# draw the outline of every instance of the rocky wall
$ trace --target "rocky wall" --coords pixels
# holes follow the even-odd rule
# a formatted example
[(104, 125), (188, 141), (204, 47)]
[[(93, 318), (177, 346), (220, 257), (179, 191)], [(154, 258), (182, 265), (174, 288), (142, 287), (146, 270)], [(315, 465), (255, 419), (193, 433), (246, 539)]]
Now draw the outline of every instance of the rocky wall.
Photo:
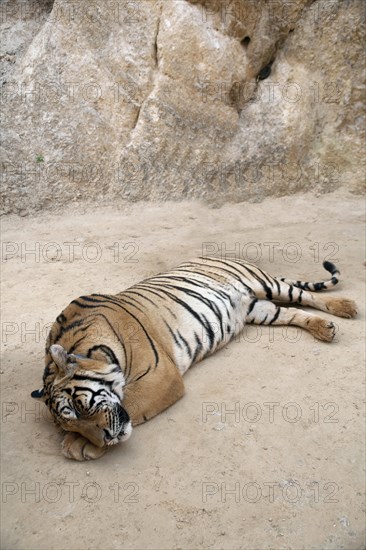
[(83, 201), (98, 203), (119, 200), (156, 200), (202, 198), (217, 206), (227, 201), (261, 201), (267, 196), (289, 195), (300, 191), (329, 192), (341, 186), (359, 194), (364, 184), (364, 57), (365, 17), (363, 0), (176, 0), (16, 1), (1, 3), (3, 41), (1, 53), (2, 105), (2, 211), (23, 213)]

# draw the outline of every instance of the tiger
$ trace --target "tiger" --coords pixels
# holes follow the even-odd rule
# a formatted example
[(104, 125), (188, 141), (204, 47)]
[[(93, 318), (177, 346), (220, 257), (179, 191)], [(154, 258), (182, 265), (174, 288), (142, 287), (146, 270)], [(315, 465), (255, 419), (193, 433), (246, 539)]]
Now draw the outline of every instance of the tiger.
[(63, 430), (62, 453), (68, 458), (81, 461), (99, 458), (112, 446), (129, 439), (133, 427), (145, 422), (177, 402), (184, 394), (183, 376), (190, 367), (224, 346), (243, 330), (245, 324), (252, 323), (260, 325), (295, 325), (309, 331), (315, 338), (330, 343), (335, 337), (335, 323), (296, 307), (283, 307), (283, 304), (300, 304), (341, 317), (352, 318), (357, 314), (355, 301), (316, 293), (336, 286), (339, 281), (340, 273), (333, 263), (325, 261), (322, 266), (332, 275), (329, 280), (313, 283), (273, 277), (255, 265), (241, 260), (205, 256), (196, 258), (169, 271), (149, 277), (117, 294), (91, 294), (74, 299), (57, 317), (51, 328), (46, 341), (43, 387), (31, 393), (32, 397), (43, 399), (55, 422)]

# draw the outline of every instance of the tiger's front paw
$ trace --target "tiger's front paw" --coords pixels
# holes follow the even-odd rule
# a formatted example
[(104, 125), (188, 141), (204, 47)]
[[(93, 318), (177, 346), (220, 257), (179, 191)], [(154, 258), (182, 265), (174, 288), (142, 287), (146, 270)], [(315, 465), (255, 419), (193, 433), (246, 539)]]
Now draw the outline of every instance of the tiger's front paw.
[(62, 444), (62, 452), (64, 456), (70, 459), (77, 460), (77, 461), (92, 460), (99, 458), (104, 455), (106, 451), (106, 447), (98, 447), (94, 445), (88, 440), (79, 434), (75, 432), (69, 432), (65, 434)]
[(319, 317), (313, 316), (307, 326), (308, 330), (318, 339), (322, 341), (328, 342), (332, 342), (334, 338), (336, 332), (336, 328), (333, 322), (329, 322), (326, 320)]

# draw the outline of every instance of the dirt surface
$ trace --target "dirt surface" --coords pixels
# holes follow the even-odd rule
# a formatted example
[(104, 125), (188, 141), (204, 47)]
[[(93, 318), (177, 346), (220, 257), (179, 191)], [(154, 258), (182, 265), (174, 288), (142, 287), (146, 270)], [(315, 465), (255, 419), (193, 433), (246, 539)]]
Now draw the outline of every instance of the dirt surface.
[[(364, 244), (363, 201), (358, 197), (339, 192), (324, 196), (303, 195), (255, 204), (235, 204), (212, 210), (200, 203), (138, 204), (86, 211), (72, 206), (57, 215), (45, 214), (30, 218), (9, 217), (3, 221), (2, 366), (2, 548), (7, 549), (251, 549), (364, 549), (363, 518), (364, 456)], [(339, 328), (334, 344), (322, 344), (298, 329), (251, 327), (224, 349), (191, 369), (185, 376), (186, 396), (173, 407), (134, 431), (129, 441), (112, 449), (99, 461), (79, 463), (65, 459), (60, 452), (61, 436), (40, 403), (30, 398), (30, 391), (41, 386), (46, 328), (74, 297), (94, 292), (114, 293), (151, 274), (164, 270), (203, 252), (223, 251), (253, 260), (273, 274), (318, 281), (326, 275), (321, 263), (326, 257), (339, 265), (344, 281), (332, 292), (357, 300), (360, 315), (354, 320), (332, 318)]]

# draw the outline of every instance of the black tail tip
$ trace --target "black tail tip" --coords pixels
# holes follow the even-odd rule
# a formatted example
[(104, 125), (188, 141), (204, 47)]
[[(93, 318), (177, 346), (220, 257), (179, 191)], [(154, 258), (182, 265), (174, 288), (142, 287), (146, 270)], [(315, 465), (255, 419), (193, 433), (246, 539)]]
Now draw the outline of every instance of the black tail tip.
[(329, 272), (333, 275), (336, 273), (339, 273), (338, 270), (334, 264), (328, 261), (324, 261), (323, 263), (323, 267)]
[(34, 398), (39, 398), (43, 397), (44, 391), (43, 393), (43, 388), (41, 389), (35, 390), (31, 392), (31, 397)]

